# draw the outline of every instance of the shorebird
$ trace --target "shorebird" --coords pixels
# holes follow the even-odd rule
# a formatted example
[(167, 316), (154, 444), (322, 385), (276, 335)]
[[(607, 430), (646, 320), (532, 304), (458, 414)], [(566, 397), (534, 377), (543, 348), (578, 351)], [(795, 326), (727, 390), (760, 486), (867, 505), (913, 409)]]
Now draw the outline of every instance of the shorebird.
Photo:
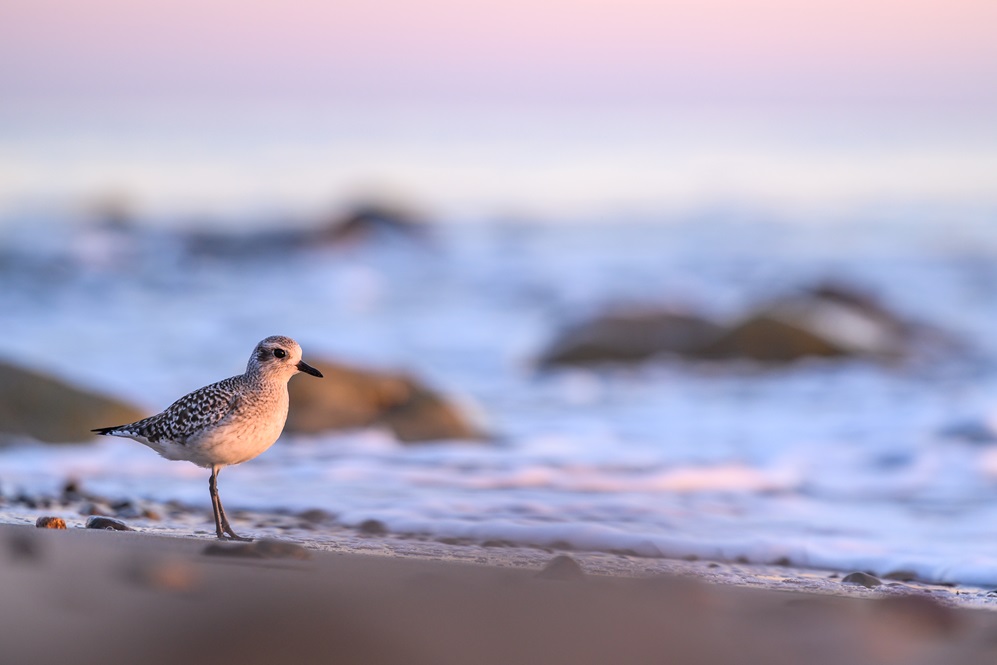
[(222, 467), (241, 463), (259, 456), (277, 440), (285, 424), (289, 403), (287, 383), (298, 371), (322, 378), (321, 372), (302, 361), (302, 350), (294, 340), (283, 336), (270, 336), (258, 343), (249, 360), (245, 373), (207, 386), (183, 396), (159, 414), (129, 424), (90, 430), (98, 434), (130, 438), (150, 447), (166, 459), (187, 461), (211, 470), (209, 485), (217, 537), (222, 540), (251, 541), (234, 533), (228, 521), (218, 493), (217, 478)]

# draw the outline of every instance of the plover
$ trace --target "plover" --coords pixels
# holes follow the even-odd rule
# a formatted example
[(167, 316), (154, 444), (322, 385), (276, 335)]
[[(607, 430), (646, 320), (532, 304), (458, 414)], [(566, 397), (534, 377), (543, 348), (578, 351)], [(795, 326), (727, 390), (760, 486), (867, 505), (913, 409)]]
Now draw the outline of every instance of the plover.
[(99, 434), (131, 438), (153, 449), (166, 459), (187, 461), (211, 470), (209, 485), (217, 537), (221, 539), (252, 540), (237, 535), (228, 522), (217, 489), (217, 477), (222, 467), (241, 463), (259, 456), (277, 440), (285, 424), (289, 403), (287, 383), (298, 371), (322, 378), (321, 372), (302, 361), (302, 350), (294, 340), (283, 336), (270, 336), (258, 343), (249, 360), (245, 373), (207, 386), (183, 396), (161, 413), (129, 424), (91, 430)]

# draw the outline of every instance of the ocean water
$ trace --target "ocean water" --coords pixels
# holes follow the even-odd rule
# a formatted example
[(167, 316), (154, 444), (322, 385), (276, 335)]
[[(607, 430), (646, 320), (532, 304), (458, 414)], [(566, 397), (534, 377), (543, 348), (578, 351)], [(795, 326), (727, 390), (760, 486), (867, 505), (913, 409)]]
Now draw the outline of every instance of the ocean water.
[[(406, 368), (458, 399), (496, 435), (492, 443), (403, 446), (382, 430), (283, 438), (263, 456), (223, 474), (223, 494), (230, 509), (325, 509), (349, 526), (377, 518), (395, 532), (671, 557), (692, 556), (878, 572), (910, 570), (928, 580), (997, 585), (997, 444), (967, 440), (945, 432), (969, 424), (986, 431), (997, 416), (997, 227), (987, 210), (911, 210), (871, 211), (824, 224), (718, 211), (694, 217), (545, 225), (498, 221), (436, 224), (428, 246), (397, 239), (365, 246), (239, 258), (192, 258), (181, 252), (173, 231), (160, 229), (129, 236), (85, 226), (7, 225), (0, 285), (6, 358), (159, 410), (189, 390), (241, 371), (255, 342), (269, 334), (287, 334), (301, 341), (306, 358), (326, 357), (363, 365)], [(559, 328), (609, 305), (627, 303), (681, 306), (723, 320), (735, 319), (760, 301), (830, 277), (869, 290), (897, 313), (941, 328), (960, 341), (960, 346), (890, 367), (862, 361), (813, 361), (775, 368), (662, 360), (640, 366), (538, 371), (534, 360)], [(64, 447), (26, 445), (0, 449), (0, 488), (53, 491), (69, 476), (101, 494), (209, 505), (204, 470), (170, 461), (129, 440), (102, 440), (94, 444)]]

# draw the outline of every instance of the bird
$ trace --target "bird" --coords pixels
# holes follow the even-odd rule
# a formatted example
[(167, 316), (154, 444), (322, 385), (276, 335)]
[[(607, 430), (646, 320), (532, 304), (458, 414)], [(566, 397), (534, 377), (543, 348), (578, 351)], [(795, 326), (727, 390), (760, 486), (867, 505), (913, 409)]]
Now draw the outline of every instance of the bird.
[(194, 391), (180, 398), (160, 413), (129, 424), (93, 429), (94, 433), (133, 439), (147, 446), (169, 460), (187, 461), (211, 470), (209, 486), (217, 538), (221, 540), (252, 541), (235, 533), (228, 521), (218, 493), (217, 481), (220, 469), (254, 459), (272, 446), (282, 432), (288, 411), (288, 381), (299, 372), (322, 378), (321, 372), (303, 361), (301, 346), (291, 338), (277, 335), (265, 338), (256, 345), (248, 362), (245, 373), (222, 380)]

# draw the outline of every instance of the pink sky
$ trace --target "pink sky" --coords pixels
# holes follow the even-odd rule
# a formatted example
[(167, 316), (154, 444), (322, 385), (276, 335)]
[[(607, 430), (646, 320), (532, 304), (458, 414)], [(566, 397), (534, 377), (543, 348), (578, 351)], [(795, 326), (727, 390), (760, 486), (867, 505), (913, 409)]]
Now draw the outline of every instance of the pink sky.
[(463, 0), (366, 0), (328, 1), (174, 0), (155, 4), (130, 0), (8, 0), (0, 6), (0, 95), (10, 98), (146, 95), (168, 98), (244, 95), (271, 98), (323, 98), (348, 101), (379, 99), (621, 102), (701, 102), (933, 103), (997, 106), (997, 3), (992, 0), (702, 0), (682, 2), (627, 0), (510, 0), (474, 2)]

